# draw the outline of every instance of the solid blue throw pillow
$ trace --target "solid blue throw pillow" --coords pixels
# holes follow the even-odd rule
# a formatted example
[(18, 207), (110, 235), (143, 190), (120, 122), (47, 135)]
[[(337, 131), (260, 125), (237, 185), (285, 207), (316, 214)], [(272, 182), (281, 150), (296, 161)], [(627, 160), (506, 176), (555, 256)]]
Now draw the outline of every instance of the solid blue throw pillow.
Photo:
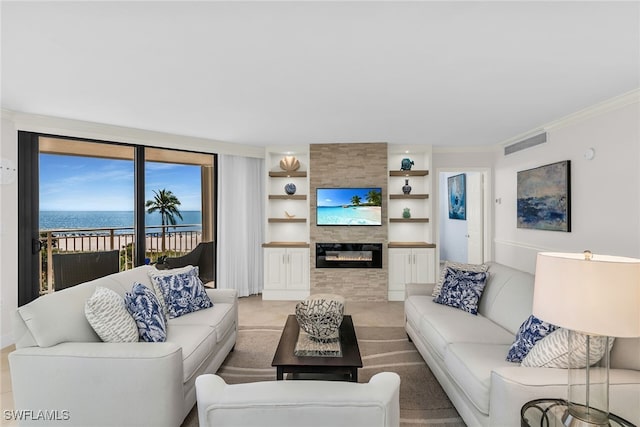
[(506, 359), (507, 361), (520, 363), (534, 346), (537, 342), (557, 329), (559, 328), (532, 315), (530, 315), (527, 320), (524, 321), (520, 327), (513, 343), (510, 348)]
[(169, 318), (175, 318), (193, 312), (214, 306), (207, 293), (198, 275), (199, 271), (198, 267), (195, 267), (189, 271), (172, 274), (167, 274), (152, 276), (152, 280), (160, 289), (166, 305)]
[(433, 301), (436, 303), (445, 305), (460, 309), (471, 314), (477, 315), (479, 301), (484, 289), (488, 275), (486, 272), (477, 272), (455, 269), (448, 267), (440, 293)]
[(147, 342), (166, 342), (166, 320), (158, 299), (151, 289), (139, 283), (135, 283), (131, 292), (125, 292), (125, 306), (136, 322), (138, 329), (140, 339)]

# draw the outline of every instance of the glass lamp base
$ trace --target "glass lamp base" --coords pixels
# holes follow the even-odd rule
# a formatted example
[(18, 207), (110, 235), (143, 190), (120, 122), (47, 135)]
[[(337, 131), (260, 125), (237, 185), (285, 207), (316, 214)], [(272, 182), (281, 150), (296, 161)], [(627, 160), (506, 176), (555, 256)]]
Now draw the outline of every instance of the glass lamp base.
[(569, 404), (569, 408), (565, 412), (562, 418), (563, 425), (567, 427), (582, 427), (605, 426), (609, 426), (609, 417), (608, 413), (594, 408), (589, 408), (582, 405), (575, 405)]

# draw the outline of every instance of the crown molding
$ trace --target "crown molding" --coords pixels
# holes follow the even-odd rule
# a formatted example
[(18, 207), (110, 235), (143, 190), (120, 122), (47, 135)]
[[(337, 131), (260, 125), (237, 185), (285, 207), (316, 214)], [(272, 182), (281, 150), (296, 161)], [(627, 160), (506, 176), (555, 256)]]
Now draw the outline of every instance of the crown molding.
[(606, 100), (550, 122), (533, 129), (510, 138), (499, 143), (496, 146), (500, 148), (536, 135), (545, 132), (551, 131), (577, 123), (581, 121), (613, 111), (636, 103), (640, 103), (640, 88)]
[(2, 119), (13, 121), (16, 130), (30, 131), (54, 135), (136, 144), (161, 148), (169, 148), (180, 149), (210, 153), (234, 155), (249, 157), (264, 158), (264, 147), (232, 143), (204, 138), (180, 135), (127, 127), (42, 115), (26, 113), (2, 109), (1, 114)]

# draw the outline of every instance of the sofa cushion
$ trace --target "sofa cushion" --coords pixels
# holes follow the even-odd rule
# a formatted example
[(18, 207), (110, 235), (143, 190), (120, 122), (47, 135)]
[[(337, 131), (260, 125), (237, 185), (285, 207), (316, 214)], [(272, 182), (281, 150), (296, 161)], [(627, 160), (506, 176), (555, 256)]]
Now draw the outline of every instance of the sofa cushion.
[(445, 261), (443, 268), (441, 269), (439, 278), (433, 289), (432, 297), (436, 297), (439, 295), (447, 273), (447, 268), (453, 268), (459, 270), (474, 272), (487, 272), (489, 265), (485, 264), (471, 264), (456, 262), (449, 261)]
[(451, 343), (465, 342), (470, 343), (483, 343), (508, 345), (513, 342), (513, 335), (483, 316), (475, 316), (460, 310), (430, 302), (431, 306), (443, 308), (439, 310), (428, 309), (428, 315), (423, 316), (420, 322), (419, 330), (422, 335), (433, 347), (440, 358), (444, 358), (447, 346)]
[(87, 320), (84, 311), (84, 305), (86, 301), (93, 293), (95, 286), (79, 285), (42, 296), (31, 302), (16, 309), (19, 315), (25, 323), (39, 347), (50, 347), (63, 342), (100, 342), (101, 340)]
[(187, 271), (170, 274), (156, 275), (152, 276), (152, 280), (161, 291), (167, 310), (168, 318), (174, 318), (209, 307), (213, 305), (198, 275), (198, 266)]
[[(560, 327), (537, 342), (522, 361), (522, 366), (535, 367), (569, 368), (569, 361), (572, 360), (571, 367), (576, 368), (584, 368), (587, 364), (587, 354), (586, 347), (587, 336), (581, 333), (575, 332), (573, 350), (570, 358), (568, 346), (568, 340), (569, 330), (563, 328)], [(604, 355), (606, 350), (608, 350), (606, 345), (607, 337), (601, 336), (594, 336), (590, 338), (589, 353), (589, 359), (591, 365), (598, 362)], [(614, 342), (614, 338), (609, 338), (609, 350)]]
[(504, 354), (508, 351), (509, 344), (467, 343), (452, 343), (448, 347), (444, 358), (444, 362), (449, 375), (479, 411), (486, 415), (489, 415), (490, 383), (492, 370), (498, 367), (515, 365), (504, 360)]
[(168, 325), (206, 325), (215, 330), (216, 338), (216, 342), (221, 342), (228, 335), (229, 331), (235, 329), (236, 318), (234, 305), (227, 303), (217, 303), (214, 307), (190, 313), (186, 315), (168, 320)]
[(178, 345), (182, 348), (183, 368), (183, 382), (186, 383), (197, 371), (197, 370), (209, 356), (213, 350), (216, 344), (216, 335), (215, 330), (208, 326), (204, 325), (182, 325), (170, 324), (167, 331), (167, 341)]
[(139, 336), (143, 341), (150, 342), (162, 342), (166, 341), (166, 321), (159, 302), (155, 294), (152, 290), (140, 283), (135, 283), (131, 292), (125, 293), (125, 302), (128, 310), (131, 314), (136, 322), (138, 328)]
[(506, 360), (512, 362), (521, 362), (538, 341), (542, 339), (558, 328), (558, 327), (542, 320), (531, 314), (528, 319), (523, 322), (519, 329), (514, 341), (510, 348), (506, 357)]
[(489, 267), (488, 271), (489, 277), (479, 304), (478, 312), (501, 326), (515, 335), (523, 321), (532, 313), (534, 275), (495, 263), (488, 263)]
[(125, 303), (124, 298), (108, 288), (97, 286), (92, 296), (85, 302), (85, 314), (87, 319), (92, 327), (104, 342), (138, 342), (138, 329), (135, 321), (127, 309)]
[(463, 270), (459, 270), (448, 267), (443, 284), (441, 289), (439, 295), (434, 298), (434, 302), (454, 307), (475, 315), (477, 314), (478, 302), (481, 296), (486, 283), (487, 273), (483, 272), (472, 272)]

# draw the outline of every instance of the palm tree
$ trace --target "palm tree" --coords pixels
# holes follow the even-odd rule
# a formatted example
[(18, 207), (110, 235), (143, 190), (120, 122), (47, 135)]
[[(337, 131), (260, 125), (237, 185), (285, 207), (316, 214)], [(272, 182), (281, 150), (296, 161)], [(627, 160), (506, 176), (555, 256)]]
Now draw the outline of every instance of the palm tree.
[(358, 195), (354, 195), (351, 200), (351, 202), (352, 204), (357, 206), (360, 205), (361, 201), (361, 199)]
[(165, 239), (166, 225), (177, 225), (176, 216), (182, 220), (183, 218), (178, 208), (177, 208), (181, 203), (175, 195), (171, 191), (164, 189), (158, 191), (152, 190), (155, 196), (154, 199), (146, 201), (147, 213), (159, 212), (161, 216), (162, 232), (162, 252), (164, 253), (166, 249)]
[(382, 201), (381, 197), (381, 193), (375, 190), (371, 190), (367, 193), (366, 198), (370, 205), (377, 206), (381, 206), (381, 201)]

